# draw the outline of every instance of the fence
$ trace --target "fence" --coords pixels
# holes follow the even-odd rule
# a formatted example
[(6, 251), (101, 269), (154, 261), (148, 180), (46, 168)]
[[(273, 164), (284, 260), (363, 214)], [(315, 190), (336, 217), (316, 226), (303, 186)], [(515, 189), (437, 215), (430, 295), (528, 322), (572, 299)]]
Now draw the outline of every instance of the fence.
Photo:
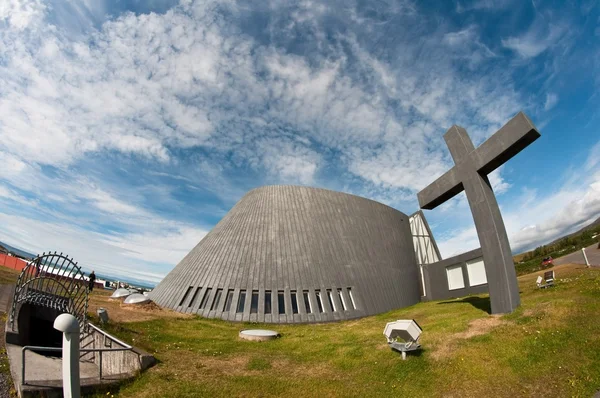
[(0, 254), (0, 266), (2, 266), (13, 269), (18, 271), (22, 271), (26, 266), (27, 264), (25, 261), (13, 256), (9, 256), (5, 254)]

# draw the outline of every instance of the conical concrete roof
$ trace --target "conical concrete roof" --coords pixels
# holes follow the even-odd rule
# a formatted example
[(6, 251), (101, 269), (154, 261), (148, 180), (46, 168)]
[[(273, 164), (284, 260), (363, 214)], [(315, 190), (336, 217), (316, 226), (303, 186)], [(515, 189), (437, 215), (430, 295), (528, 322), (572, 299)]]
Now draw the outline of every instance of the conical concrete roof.
[(321, 189), (296, 186), (266, 186), (248, 192), (163, 280), (149, 296), (159, 305), (179, 311), (236, 321), (283, 322), (319, 322), (356, 318), (414, 304), (420, 300), (418, 274), (408, 216), (386, 205), (353, 195)]

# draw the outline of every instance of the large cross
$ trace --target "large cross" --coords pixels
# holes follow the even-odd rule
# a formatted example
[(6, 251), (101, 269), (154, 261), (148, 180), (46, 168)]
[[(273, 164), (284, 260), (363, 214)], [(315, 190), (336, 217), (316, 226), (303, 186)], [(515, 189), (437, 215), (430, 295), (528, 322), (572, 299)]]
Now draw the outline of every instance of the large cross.
[(418, 193), (419, 206), (424, 209), (433, 209), (464, 190), (472, 213), (482, 250), (489, 289), (492, 313), (511, 313), (520, 303), (519, 292), (511, 250), (500, 210), (487, 175), (521, 151), (540, 136), (534, 125), (524, 113), (520, 112), (479, 147), (475, 148), (465, 129), (454, 125), (443, 135), (455, 163), (455, 166), (427, 187)]

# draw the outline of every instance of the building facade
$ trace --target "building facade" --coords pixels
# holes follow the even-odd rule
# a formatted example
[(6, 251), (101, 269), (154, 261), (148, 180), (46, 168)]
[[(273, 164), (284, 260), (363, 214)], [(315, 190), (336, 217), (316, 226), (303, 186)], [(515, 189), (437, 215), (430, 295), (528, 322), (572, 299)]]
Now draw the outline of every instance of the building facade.
[(149, 296), (158, 304), (177, 311), (226, 320), (289, 323), (324, 322), (358, 318), (412, 305), (420, 301), (423, 281), (416, 258), (410, 219), (403, 213), (383, 204), (361, 197), (322, 189), (296, 186), (266, 186), (249, 191), (164, 279)]

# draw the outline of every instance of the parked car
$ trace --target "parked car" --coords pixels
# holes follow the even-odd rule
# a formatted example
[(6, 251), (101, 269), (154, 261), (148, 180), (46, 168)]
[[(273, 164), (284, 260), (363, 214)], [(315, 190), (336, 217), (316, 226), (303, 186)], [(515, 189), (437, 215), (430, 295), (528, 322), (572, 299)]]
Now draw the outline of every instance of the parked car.
[(546, 268), (554, 266), (553, 265), (553, 259), (550, 255), (549, 257), (543, 258), (542, 263), (542, 268)]

